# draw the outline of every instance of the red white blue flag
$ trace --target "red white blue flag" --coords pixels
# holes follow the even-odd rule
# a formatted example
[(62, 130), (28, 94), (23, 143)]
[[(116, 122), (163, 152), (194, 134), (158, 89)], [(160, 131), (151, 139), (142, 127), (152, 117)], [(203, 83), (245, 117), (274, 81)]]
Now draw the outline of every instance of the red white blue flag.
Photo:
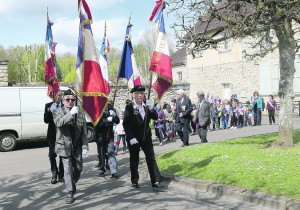
[(132, 46), (130, 34), (130, 30), (132, 25), (129, 23), (127, 27), (126, 32), (124, 44), (118, 73), (118, 78), (124, 78), (128, 80), (128, 84), (129, 88), (133, 88), (132, 87), (137, 85), (141, 85), (141, 81), (140, 77), (136, 63), (134, 52)]
[(166, 7), (168, 7), (169, 4), (163, 0), (157, 0), (156, 3), (156, 5), (152, 12), (151, 17), (150, 15), (149, 21), (156, 23), (158, 23), (160, 21), (163, 11)]
[(157, 92), (158, 99), (160, 100), (165, 92), (171, 87), (173, 82), (171, 65), (171, 61), (168, 44), (167, 39), (167, 35), (165, 31), (165, 27), (163, 13), (161, 13), (161, 17), (158, 36), (155, 49), (152, 58), (150, 65), (150, 69), (153, 73), (152, 85), (153, 89)]
[(57, 66), (55, 54), (55, 48), (56, 44), (57, 43), (53, 42), (52, 28), (51, 28), (53, 24), (49, 19), (48, 14), (47, 15), (47, 27), (46, 31), (45, 48), (45, 52), (44, 73), (44, 77), (45, 81), (48, 85), (48, 89), (47, 93), (49, 97), (50, 97), (54, 100), (56, 97), (59, 91), (58, 75), (57, 70)]
[(106, 91), (107, 92), (109, 93), (110, 92), (109, 77), (108, 67), (107, 60), (107, 56), (110, 50), (110, 47), (109, 42), (106, 36), (104, 36), (102, 42), (100, 53), (99, 60), (100, 65), (102, 74), (104, 79)]
[(76, 68), (76, 78), (75, 89), (78, 95), (82, 101), (82, 108), (91, 118), (94, 125), (98, 123), (107, 105), (108, 100), (107, 97), (108, 93), (106, 88), (104, 79), (102, 75), (97, 51), (95, 45), (91, 28), (92, 18), (89, 8), (85, 0), (78, 0), (78, 7), (80, 18), (79, 30), (78, 47), (77, 61)]

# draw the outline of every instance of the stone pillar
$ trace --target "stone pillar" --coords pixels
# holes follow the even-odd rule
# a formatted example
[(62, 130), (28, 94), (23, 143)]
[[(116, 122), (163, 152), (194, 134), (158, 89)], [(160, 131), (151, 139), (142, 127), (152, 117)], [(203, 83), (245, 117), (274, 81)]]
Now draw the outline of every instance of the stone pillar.
[(0, 86), (8, 86), (8, 62), (9, 61), (5, 60), (0, 59)]

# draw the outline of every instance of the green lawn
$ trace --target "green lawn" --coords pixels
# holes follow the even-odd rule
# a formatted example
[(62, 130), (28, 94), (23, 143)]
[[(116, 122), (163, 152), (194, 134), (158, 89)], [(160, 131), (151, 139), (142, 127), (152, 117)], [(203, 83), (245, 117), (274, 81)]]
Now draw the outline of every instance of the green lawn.
[(294, 134), (295, 143), (294, 147), (283, 149), (269, 147), (270, 143), (276, 140), (276, 134), (268, 135), (261, 135), (252, 137), (229, 140), (222, 142), (197, 145), (183, 148), (158, 155), (157, 160), (160, 170), (165, 172), (206, 181), (236, 186), (247, 189), (264, 192), (275, 195), (281, 195), (300, 200), (300, 131), (295, 131)]

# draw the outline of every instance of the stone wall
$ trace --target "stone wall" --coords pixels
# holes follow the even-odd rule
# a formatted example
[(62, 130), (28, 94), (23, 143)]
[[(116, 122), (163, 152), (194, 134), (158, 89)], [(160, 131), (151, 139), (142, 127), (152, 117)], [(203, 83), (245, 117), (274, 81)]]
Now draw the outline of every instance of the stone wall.
[(1, 60), (0, 58), (0, 86), (8, 86), (8, 61), (4, 60)]
[(232, 63), (227, 63), (219, 65), (215, 65), (189, 69), (189, 77), (188, 75), (190, 86), (190, 97), (193, 103), (194, 103), (198, 100), (196, 95), (197, 91), (202, 90), (205, 94), (210, 93), (217, 97), (223, 99), (227, 98), (224, 93), (225, 89), (224, 85), (227, 84), (230, 89), (229, 95), (233, 94), (237, 94), (239, 97), (239, 101), (246, 102), (252, 95), (254, 91), (259, 89), (259, 82), (258, 80), (259, 70), (258, 66), (251, 62), (246, 63), (242, 62), (234, 62)]
[[(116, 87), (117, 89), (115, 101), (115, 106), (117, 110), (124, 110), (125, 106), (125, 103), (126, 99), (130, 99), (132, 98), (132, 94), (131, 94), (129, 89), (124, 85), (120, 85), (116, 86), (112, 85), (111, 88), (111, 92), (109, 96), (110, 99), (113, 99), (114, 94)], [(173, 98), (176, 98), (176, 91), (180, 89), (182, 89), (186, 91), (187, 95), (189, 94), (190, 90), (190, 85), (187, 83), (175, 83), (163, 96), (160, 102), (163, 103), (170, 103)], [(154, 98), (156, 102), (157, 101), (156, 96), (152, 89), (151, 91), (150, 98), (152, 99)], [(146, 88), (146, 97), (148, 94), (148, 88)]]

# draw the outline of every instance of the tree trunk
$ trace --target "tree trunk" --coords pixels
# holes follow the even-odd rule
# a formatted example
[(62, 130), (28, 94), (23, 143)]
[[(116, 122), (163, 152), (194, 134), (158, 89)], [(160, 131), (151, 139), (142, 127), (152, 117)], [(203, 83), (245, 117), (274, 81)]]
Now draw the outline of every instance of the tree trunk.
[(295, 42), (293, 34), (291, 22), (289, 20), (285, 20), (282, 25), (280, 23), (275, 29), (279, 43), (280, 68), (280, 72), (279, 89), (278, 93), (280, 100), (279, 125), (278, 140), (273, 144), (281, 147), (286, 147), (293, 146), (293, 86), (293, 82), (295, 70), (294, 59), (295, 61)]

